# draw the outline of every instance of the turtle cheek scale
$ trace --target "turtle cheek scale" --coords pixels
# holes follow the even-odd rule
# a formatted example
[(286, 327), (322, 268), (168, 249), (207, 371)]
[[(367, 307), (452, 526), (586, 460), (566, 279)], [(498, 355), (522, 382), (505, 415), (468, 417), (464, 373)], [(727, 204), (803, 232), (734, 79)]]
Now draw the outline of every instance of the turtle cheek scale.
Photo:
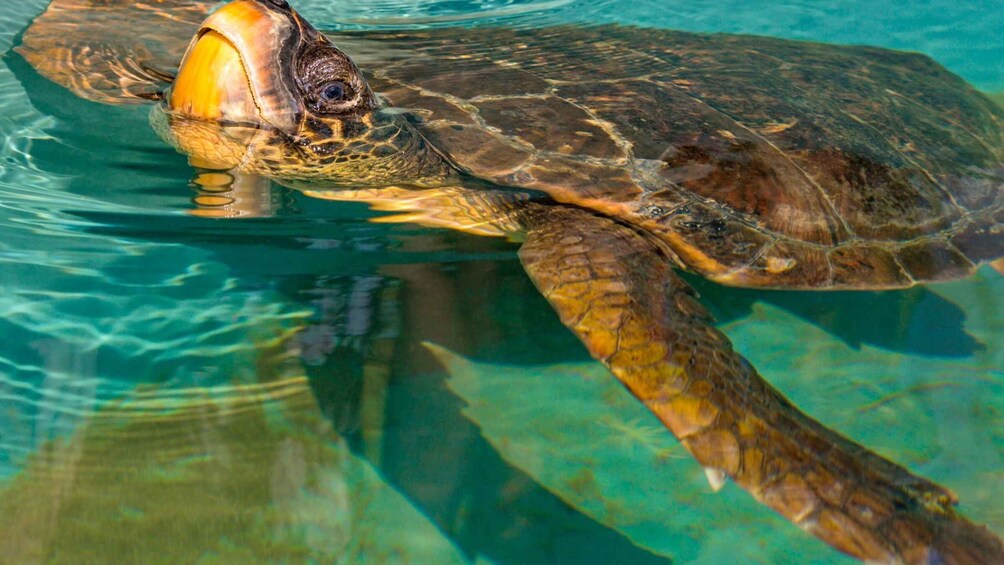
[[(340, 188), (381, 187), (391, 185), (421, 187), (438, 186), (452, 177), (456, 172), (428, 143), (400, 112), (378, 110), (357, 116), (330, 117), (308, 114), (301, 123), (296, 134), (295, 150), (288, 152), (283, 162), (274, 164), (273, 172), (286, 179), (311, 181), (313, 189), (336, 190)], [(281, 143), (277, 138), (272, 143)]]

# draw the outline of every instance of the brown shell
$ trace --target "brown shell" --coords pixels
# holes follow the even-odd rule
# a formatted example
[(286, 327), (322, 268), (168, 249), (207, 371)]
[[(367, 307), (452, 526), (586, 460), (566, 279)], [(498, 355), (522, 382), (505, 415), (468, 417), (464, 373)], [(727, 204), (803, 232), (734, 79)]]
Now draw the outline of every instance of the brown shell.
[(411, 108), (424, 119), (429, 138), (470, 173), (503, 184), (544, 190), (558, 199), (615, 214), (661, 235), (684, 265), (725, 283), (787, 287), (901, 287), (916, 281), (956, 277), (970, 272), (979, 262), (1004, 255), (1004, 110), (926, 56), (868, 47), (847, 47), (749, 36), (692, 34), (662, 30), (604, 26), (517, 31), (494, 29), (333, 36), (347, 52), (359, 51), (360, 67), (371, 69), (373, 87), (397, 106)]
[[(517, 30), (497, 28), (342, 34), (330, 36), (370, 74), (371, 85), (391, 103), (415, 111), (429, 140), (471, 174), (505, 185), (539, 189), (561, 201), (586, 206), (643, 227), (666, 241), (681, 265), (728, 284), (788, 287), (902, 287), (923, 280), (954, 278), (970, 272), (978, 264), (1004, 255), (1004, 110), (926, 56), (867, 47), (845, 47), (750, 36), (690, 34), (665, 30), (599, 26)], [(156, 96), (167, 84), (200, 20), (219, 2), (200, 0), (55, 0), (25, 33), (20, 52), (44, 75), (91, 99), (118, 104)]]

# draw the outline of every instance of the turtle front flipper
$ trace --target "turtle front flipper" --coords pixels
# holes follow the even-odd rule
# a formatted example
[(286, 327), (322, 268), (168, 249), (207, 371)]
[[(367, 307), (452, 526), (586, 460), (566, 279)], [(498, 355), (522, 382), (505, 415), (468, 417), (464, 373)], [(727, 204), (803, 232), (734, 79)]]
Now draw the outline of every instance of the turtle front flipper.
[(220, 2), (216, 0), (54, 0), (23, 34), (22, 44), (16, 49), (41, 75), (69, 89), (82, 98), (110, 104), (137, 103), (159, 98), (173, 79), (190, 40), (206, 17)]
[(954, 513), (951, 493), (828, 429), (802, 413), (769, 384), (734, 350), (726, 337), (712, 326), (712, 319), (690, 287), (671, 268), (672, 260), (659, 242), (628, 225), (576, 209), (554, 206), (528, 207), (524, 223), (527, 237), (519, 255), (528, 273), (568, 327), (580, 337), (594, 357), (608, 366), (615, 376), (663, 422), (707, 471), (713, 487), (729, 476), (755, 498), (834, 547), (859, 559), (880, 562), (1004, 563), (1004, 543), (991, 532)]

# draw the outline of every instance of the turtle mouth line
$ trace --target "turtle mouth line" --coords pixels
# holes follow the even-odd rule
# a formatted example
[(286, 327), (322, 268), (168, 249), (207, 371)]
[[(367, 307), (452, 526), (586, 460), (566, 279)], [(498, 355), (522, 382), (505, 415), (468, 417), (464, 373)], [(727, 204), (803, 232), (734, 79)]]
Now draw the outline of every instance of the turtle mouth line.
[[(208, 33), (218, 33), (231, 49), (237, 54), (238, 60), (243, 70), (244, 80), (243, 84), (251, 98), (251, 101), (255, 108), (256, 116), (262, 120), (268, 121), (263, 111), (263, 106), (259, 99), (259, 95), (256, 91), (255, 86), (251, 78), (250, 70), (246, 61), (245, 56), (238, 47), (238, 43), (231, 38), (225, 30), (210, 26), (205, 26), (198, 32), (197, 41), (201, 40), (204, 35)], [(246, 116), (247, 119), (253, 116)]]

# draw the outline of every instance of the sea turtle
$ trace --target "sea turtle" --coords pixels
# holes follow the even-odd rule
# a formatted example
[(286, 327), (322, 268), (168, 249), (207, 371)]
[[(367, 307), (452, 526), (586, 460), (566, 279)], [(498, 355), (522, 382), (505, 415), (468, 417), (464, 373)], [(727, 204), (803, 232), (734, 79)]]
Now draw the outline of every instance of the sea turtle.
[(616, 26), (560, 27), (526, 30), (497, 28), (321, 34), (282, 0), (235, 0), (224, 6), (197, 0), (55, 0), (25, 33), (19, 51), (39, 72), (88, 99), (109, 103), (156, 101), (153, 122), (163, 135), (205, 167), (269, 177), (318, 197), (361, 200), (406, 213), (405, 220), (518, 238), (524, 268), (562, 320), (628, 389), (658, 417), (706, 470), (713, 487), (729, 477), (760, 501), (836, 548), (860, 559), (884, 562), (1004, 563), (1004, 545), (997, 536), (957, 514), (950, 492), (869, 451), (806, 416), (767, 383), (717, 329), (678, 269), (736, 286), (814, 289), (889, 289), (960, 277), (1004, 255), (1004, 110), (926, 56), (869, 47), (847, 47), (737, 35), (706, 35)]

